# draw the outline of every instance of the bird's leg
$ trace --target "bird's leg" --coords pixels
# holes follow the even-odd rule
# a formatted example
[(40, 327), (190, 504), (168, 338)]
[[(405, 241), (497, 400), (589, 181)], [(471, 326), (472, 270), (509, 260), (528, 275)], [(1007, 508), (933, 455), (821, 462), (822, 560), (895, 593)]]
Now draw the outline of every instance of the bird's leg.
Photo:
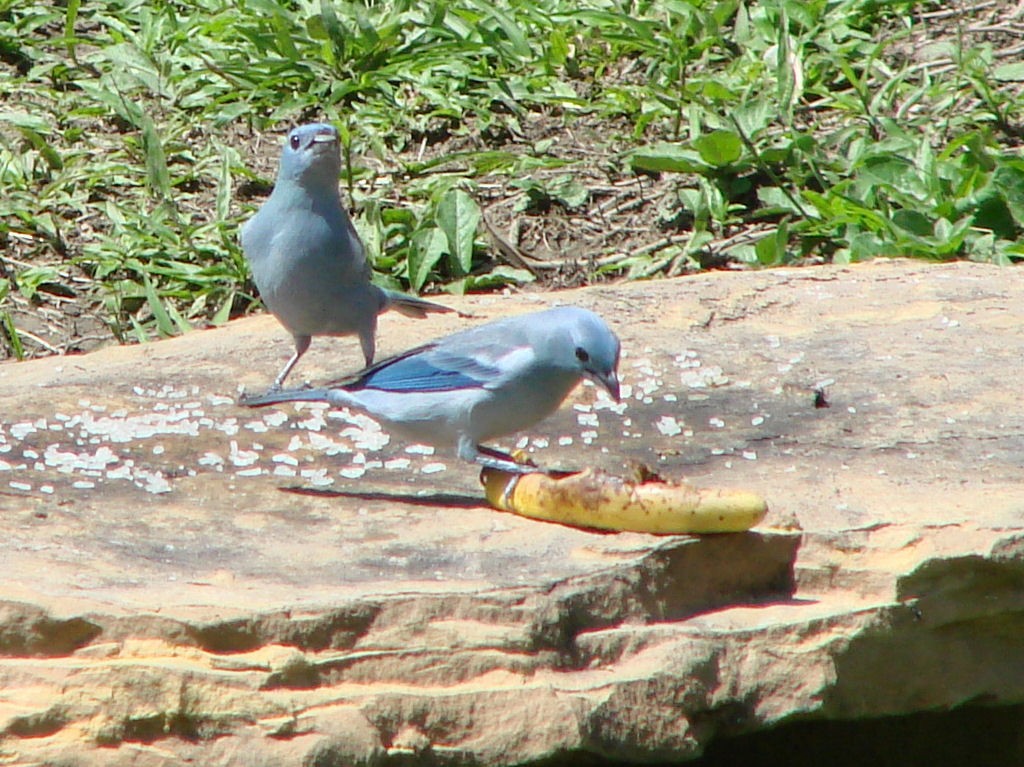
[[(541, 468), (534, 465), (519, 463), (509, 454), (496, 449), (481, 445), (472, 445), (473, 455), (469, 459), (484, 467), (516, 474), (526, 474), (540, 472), (556, 478), (567, 476), (578, 472)], [(460, 448), (460, 457), (464, 457), (462, 453)]]
[(375, 356), (375, 344), (376, 322), (374, 317), (374, 322), (367, 328), (362, 329), (359, 334), (360, 345), (364, 356), (365, 366), (369, 368), (372, 364)]
[(267, 393), (273, 393), (281, 390), (285, 380), (299, 360), (308, 349), (311, 343), (311, 336), (293, 336), (295, 348), (295, 352), (281, 371), (269, 389)]

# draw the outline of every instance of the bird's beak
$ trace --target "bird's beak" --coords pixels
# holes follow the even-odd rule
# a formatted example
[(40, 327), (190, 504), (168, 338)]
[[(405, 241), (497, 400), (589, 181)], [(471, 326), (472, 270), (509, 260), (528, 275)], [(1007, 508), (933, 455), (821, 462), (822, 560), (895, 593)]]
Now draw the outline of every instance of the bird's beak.
[(322, 132), (317, 134), (312, 138), (313, 143), (334, 143), (336, 139), (335, 134), (330, 132)]
[(615, 371), (612, 371), (605, 375), (588, 372), (585, 374), (588, 379), (601, 386), (605, 389), (616, 403), (621, 401), (619, 380)]

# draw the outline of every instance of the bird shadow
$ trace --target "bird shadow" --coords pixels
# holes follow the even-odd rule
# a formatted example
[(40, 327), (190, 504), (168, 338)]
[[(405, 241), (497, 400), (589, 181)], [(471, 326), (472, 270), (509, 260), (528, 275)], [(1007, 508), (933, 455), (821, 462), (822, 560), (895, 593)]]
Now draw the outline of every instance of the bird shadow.
[(281, 492), (299, 495), (327, 498), (344, 498), (358, 500), (398, 503), (435, 508), (478, 508), (486, 505), (485, 499), (481, 496), (464, 495), (449, 493), (435, 493), (424, 495), (409, 493), (374, 491), (341, 491), (299, 486), (279, 487)]

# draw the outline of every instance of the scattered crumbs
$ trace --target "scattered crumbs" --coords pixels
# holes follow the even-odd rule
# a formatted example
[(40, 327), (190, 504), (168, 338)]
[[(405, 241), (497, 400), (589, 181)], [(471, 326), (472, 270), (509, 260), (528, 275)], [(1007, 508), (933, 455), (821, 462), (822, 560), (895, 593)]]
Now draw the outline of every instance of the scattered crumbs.
[(595, 430), (588, 430), (581, 432), (580, 437), (588, 444), (593, 441), (597, 439), (599, 433)]
[(255, 420), (245, 423), (242, 427), (256, 433), (264, 433), (268, 431), (268, 425), (262, 420)]
[(577, 421), (580, 426), (599, 426), (599, 419), (597, 413), (585, 412), (577, 413)]
[(420, 472), (424, 474), (431, 474), (440, 472), (446, 470), (446, 464), (438, 462), (432, 462), (421, 467)]
[(278, 427), (287, 422), (288, 418), (287, 414), (280, 410), (273, 410), (262, 415), (262, 420), (267, 426), (274, 427)]
[(530, 439), (528, 436), (523, 436), (517, 441), (516, 446), (517, 449), (524, 449), (528, 447)]
[(298, 459), (292, 455), (285, 453), (278, 453), (273, 455), (271, 460), (275, 463), (280, 464), (285, 464), (289, 466), (298, 466)]
[(583, 413), (587, 413), (591, 412), (593, 408), (592, 405), (585, 403), (576, 403), (573, 405), (573, 409), (579, 412)]
[(171, 492), (171, 487), (169, 482), (163, 474), (159, 471), (151, 472), (141, 470), (136, 472), (136, 479), (135, 484), (151, 494), (159, 494)]
[(731, 460), (728, 460), (724, 462), (724, 464), (725, 468), (730, 469), (734, 466)]
[(677, 402), (677, 396), (674, 394), (665, 394), (662, 399), (666, 402)]
[(435, 449), (433, 446), (420, 444), (411, 444), (405, 447), (405, 452), (410, 454), (419, 455), (434, 455)]
[(234, 399), (223, 395), (208, 395), (206, 399), (209, 404), (213, 406), (229, 405), (234, 404)]
[(48, 484), (44, 484), (39, 487), (39, 492), (46, 494), (54, 494), (55, 490), (54, 486)]
[(754, 461), (752, 460), (757, 460), (757, 455), (756, 451), (743, 451), (741, 455), (744, 459)]
[(36, 431), (36, 429), (31, 423), (25, 422), (19, 422), (21, 423), (12, 424), (9, 428), (11, 436), (18, 440), (22, 440), (30, 434)]
[(302, 477), (308, 480), (311, 485), (320, 487), (332, 485), (334, 481), (331, 477), (327, 476), (327, 469), (305, 469), (300, 472)]
[(724, 428), (726, 424), (721, 418), (715, 417), (709, 418), (709, 425), (716, 428)]
[(731, 381), (723, 372), (722, 368), (717, 366), (709, 367), (698, 367), (682, 371), (680, 375), (680, 379), (683, 386), (694, 389), (701, 389), (724, 386)]
[(229, 459), (234, 466), (239, 467), (249, 466), (255, 463), (259, 457), (255, 451), (247, 450), (240, 450), (236, 441), (232, 440), (230, 444), (230, 450)]
[(572, 445), (574, 441), (571, 436), (561, 436), (558, 440), (558, 444), (561, 446), (567, 446)]
[(319, 432), (326, 424), (323, 410), (317, 410), (307, 419), (297, 422), (296, 426), (301, 429), (313, 432)]
[(848, 412), (852, 414), (856, 414), (857, 410), (855, 406), (850, 406), (847, 408)]
[(400, 470), (409, 468), (411, 464), (411, 460), (407, 458), (391, 458), (393, 459), (386, 460), (383, 465), (385, 469), (392, 470)]
[[(332, 456), (344, 453), (350, 453), (351, 449), (347, 443), (340, 442), (327, 435), (317, 432), (307, 432), (309, 448), (322, 452), (328, 456)], [(301, 440), (294, 439), (289, 443), (288, 450), (294, 451), (301, 447)]]
[(91, 489), (95, 488), (95, 482), (90, 481), (86, 480), (78, 480), (73, 483), (72, 486), (75, 489)]
[(38, 459), (39, 455), (35, 450), (27, 449), (22, 451), (22, 455), (24, 458), (33, 460)]
[(772, 336), (770, 335), (765, 337), (766, 342), (770, 348), (779, 348), (781, 345), (781, 340), (776, 336)]
[(761, 416), (756, 416), (751, 419), (751, 426), (758, 426), (764, 423), (765, 418)]
[(198, 464), (202, 466), (222, 466), (224, 463), (224, 459), (220, 457), (217, 453), (211, 452), (207, 452), (198, 459)]
[(273, 476), (288, 477), (293, 477), (297, 475), (295, 469), (290, 466), (280, 465), (274, 466), (273, 473), (272, 471)]
[(674, 436), (682, 433), (682, 428), (675, 417), (668, 415), (662, 415), (655, 424), (660, 433), (664, 436)]
[(119, 479), (132, 480), (132, 473), (131, 466), (124, 464), (113, 469), (107, 470), (106, 475), (106, 479)]
[(547, 448), (550, 444), (548, 439), (543, 437), (532, 438), (532, 444), (534, 448), (541, 449)]
[(388, 444), (390, 440), (390, 436), (381, 430), (377, 424), (373, 423), (373, 428), (363, 428), (356, 426), (350, 426), (346, 428), (339, 435), (351, 440), (355, 447), (364, 450), (379, 450)]
[(253, 467), (255, 468), (246, 469), (236, 472), (236, 476), (241, 477), (249, 477), (260, 476), (263, 472), (262, 468), (257, 467)]
[(623, 400), (630, 399), (633, 394), (633, 389), (632, 385), (628, 384), (622, 384), (620, 387), (620, 398)]
[(356, 479), (362, 477), (365, 473), (366, 469), (361, 466), (348, 466), (339, 470), (339, 475), (349, 479)]
[(26, 491), (32, 491), (32, 485), (28, 483), (21, 482), (15, 481), (9, 481), (9, 486), (15, 490)]
[(165, 451), (165, 447), (162, 445), (155, 445), (152, 449), (152, 455), (162, 455)]

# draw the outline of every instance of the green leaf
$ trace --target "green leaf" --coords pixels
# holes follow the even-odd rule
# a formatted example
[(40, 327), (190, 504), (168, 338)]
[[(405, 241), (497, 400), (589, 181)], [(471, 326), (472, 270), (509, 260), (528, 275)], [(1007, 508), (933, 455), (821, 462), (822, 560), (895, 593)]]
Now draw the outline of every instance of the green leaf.
[(434, 227), (416, 232), (412, 237), (408, 254), (408, 268), (410, 284), (414, 291), (419, 292), (429, 279), (434, 268), (443, 256), (447, 248), (447, 238), (442, 230)]
[(993, 184), (1000, 192), (1017, 225), (1024, 228), (1024, 164), (1020, 161), (1015, 161), (1011, 163), (1000, 163), (992, 177)]
[(710, 165), (717, 167), (724, 167), (737, 161), (742, 156), (743, 144), (741, 139), (735, 132), (726, 130), (715, 130), (698, 138), (693, 142), (702, 159)]
[(674, 144), (661, 143), (640, 148), (630, 153), (629, 157), (633, 170), (657, 172), (670, 172), (703, 173), (709, 169), (707, 164), (697, 152)]
[(75, 24), (77, 19), (80, 6), (80, 0), (67, 0), (65, 14), (64, 39), (69, 54), (72, 59), (76, 59), (76, 52), (75, 48), (76, 38), (74, 31)]
[(20, 360), (24, 359), (25, 354), (20, 335), (15, 325), (12, 315), (5, 311), (0, 314), (2, 318), (2, 326), (6, 337), (11, 348), (12, 354), (16, 359)]
[(51, 125), (47, 120), (39, 116), (26, 113), (10, 111), (0, 111), (0, 122), (6, 122), (18, 128), (25, 129), (38, 133), (48, 133), (51, 129)]
[(233, 177), (231, 171), (231, 152), (226, 148), (222, 148), (220, 152), (220, 169), (216, 197), (216, 215), (221, 220), (225, 220), (229, 217), (232, 198), (232, 183)]
[(210, 319), (210, 324), (216, 326), (220, 326), (225, 324), (229, 321), (234, 302), (236, 295), (236, 291), (231, 291), (224, 300), (220, 307)]
[(143, 274), (143, 283), (146, 299), (157, 326), (158, 332), (162, 335), (168, 337), (175, 335), (175, 324), (168, 313), (151, 280), (146, 274)]
[(789, 230), (788, 223), (783, 220), (774, 232), (758, 240), (755, 246), (755, 251), (758, 262), (762, 265), (769, 266), (783, 264), (788, 260)]
[(1005, 64), (995, 67), (992, 71), (991, 76), (996, 80), (1000, 81), (1019, 82), (1024, 81), (1024, 63), (1018, 62)]
[(155, 124), (150, 116), (142, 111), (141, 116), (142, 139), (148, 182), (151, 189), (162, 199), (168, 199), (171, 195), (171, 187), (170, 178), (163, 146)]
[(475, 237), (481, 215), (479, 207), (473, 198), (461, 189), (451, 189), (444, 196), (436, 209), (435, 220), (447, 239), (448, 252), (453, 256), (457, 274), (462, 275), (468, 274), (472, 268)]
[(892, 218), (892, 223), (907, 232), (919, 237), (931, 237), (934, 232), (934, 227), (932, 221), (922, 213), (916, 210), (901, 209), (894, 212)]

